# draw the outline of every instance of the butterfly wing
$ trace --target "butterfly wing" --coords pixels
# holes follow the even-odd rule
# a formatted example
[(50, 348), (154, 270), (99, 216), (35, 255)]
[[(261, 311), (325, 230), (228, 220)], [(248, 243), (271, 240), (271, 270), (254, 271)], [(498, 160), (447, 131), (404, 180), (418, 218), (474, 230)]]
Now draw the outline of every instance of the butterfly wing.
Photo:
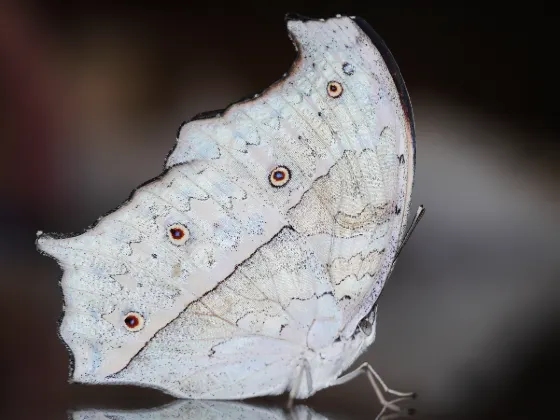
[[(288, 20), (289, 32), (300, 53), (288, 76), (251, 100), (237, 104), (211, 118), (193, 120), (182, 127), (176, 147), (167, 160), (165, 174), (136, 190), (131, 199), (83, 234), (65, 238), (40, 234), (37, 247), (58, 260), (65, 272), (61, 281), (66, 303), (60, 333), (74, 355), (73, 380), (100, 384), (110, 382), (148, 384), (182, 396), (225, 398), (278, 393), (286, 389), (303, 349), (318, 349), (333, 342), (343, 332), (354, 331), (361, 313), (372, 308), (374, 291), (381, 287), (406, 219), (411, 182), (413, 153), (410, 126), (391, 75), (381, 56), (355, 21), (347, 17), (321, 21)], [(288, 182), (276, 186), (270, 176), (279, 165), (289, 173)], [(131, 312), (143, 320), (132, 331), (126, 323)]]

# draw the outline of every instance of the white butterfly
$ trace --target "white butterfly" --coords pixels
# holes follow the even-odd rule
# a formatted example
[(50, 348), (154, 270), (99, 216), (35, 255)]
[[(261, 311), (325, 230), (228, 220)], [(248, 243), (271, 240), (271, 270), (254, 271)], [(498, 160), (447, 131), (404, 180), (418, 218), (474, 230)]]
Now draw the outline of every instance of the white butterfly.
[[(167, 160), (164, 174), (137, 189), (128, 201), (80, 235), (65, 238), (38, 234), (38, 249), (57, 259), (64, 271), (61, 282), (66, 306), (59, 330), (73, 357), (72, 381), (101, 384), (133, 384), (158, 388), (177, 397), (203, 399), (236, 399), (290, 392), (290, 400), (308, 397), (321, 389), (345, 382), (366, 372), (382, 402), (386, 403), (375, 382), (378, 376), (367, 363), (350, 373), (342, 375), (375, 339), (376, 301), (412, 228), (405, 234), (415, 163), (414, 126), (409, 98), (397, 66), (384, 44), (362, 19), (341, 16), (323, 21), (288, 16), (286, 25), (300, 55), (288, 74), (261, 94), (219, 112), (195, 119), (180, 128), (177, 144)], [(381, 382), (384, 391), (403, 396), (389, 389)], [(413, 227), (424, 211), (420, 208)]]

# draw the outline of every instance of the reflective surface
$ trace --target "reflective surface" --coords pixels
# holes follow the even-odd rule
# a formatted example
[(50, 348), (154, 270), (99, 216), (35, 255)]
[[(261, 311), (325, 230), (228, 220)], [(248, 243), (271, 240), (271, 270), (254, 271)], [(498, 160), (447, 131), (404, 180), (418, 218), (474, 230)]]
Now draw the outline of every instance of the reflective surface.
[(287, 397), (281, 396), (239, 401), (177, 400), (147, 390), (124, 387), (90, 387), (76, 387), (67, 406), (34, 408), (30, 410), (24, 408), (14, 414), (13, 418), (66, 418), (89, 420), (101, 420), (194, 419), (236, 419), (258, 420), (262, 419), (317, 420), (369, 419), (384, 420), (407, 418), (423, 419), (430, 417), (416, 408), (422, 403), (413, 399), (406, 399), (386, 407), (381, 406), (373, 393), (364, 403), (352, 404), (351, 399), (341, 400), (334, 391), (329, 398), (324, 395), (313, 397), (304, 404), (299, 400), (291, 409), (287, 408)]
[[(276, 406), (271, 404), (218, 401), (202, 401), (184, 400), (182, 401), (175, 401), (166, 405), (150, 409), (128, 410), (94, 409), (73, 410), (68, 412), (73, 420), (137, 420), (160, 419), (164, 420), (173, 419), (192, 419), (211, 420), (215, 419), (278, 420), (319, 420), (355, 418), (347, 415), (320, 413), (305, 405), (297, 405), (289, 410), (281, 406)], [(411, 417), (406, 409), (399, 410), (386, 408), (381, 410), (376, 414), (372, 413), (365, 418), (374, 418), (378, 420), (386, 420)]]

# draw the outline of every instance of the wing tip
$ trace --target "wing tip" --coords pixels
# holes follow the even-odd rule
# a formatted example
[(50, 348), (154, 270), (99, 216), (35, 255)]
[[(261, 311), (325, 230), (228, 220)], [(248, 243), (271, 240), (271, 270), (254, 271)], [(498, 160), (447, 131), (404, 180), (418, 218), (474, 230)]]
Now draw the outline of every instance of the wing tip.
[(35, 242), (37, 250), (42, 254), (51, 257), (53, 257), (52, 253), (48, 251), (52, 246), (56, 238), (51, 234), (47, 234), (40, 230), (36, 232), (36, 238)]
[(42, 231), (38, 231), (36, 234), (37, 236), (35, 241), (36, 247), (39, 253), (48, 257), (52, 258), (57, 261), (60, 265), (62, 263), (64, 255), (65, 255), (64, 250), (67, 246), (59, 241), (65, 239), (69, 239), (69, 237), (65, 235), (61, 235), (50, 233), (45, 233)]

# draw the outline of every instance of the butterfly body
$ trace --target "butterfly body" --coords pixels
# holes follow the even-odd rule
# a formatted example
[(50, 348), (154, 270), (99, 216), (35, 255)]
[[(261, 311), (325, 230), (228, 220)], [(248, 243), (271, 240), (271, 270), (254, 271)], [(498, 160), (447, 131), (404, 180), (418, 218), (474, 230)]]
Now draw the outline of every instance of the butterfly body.
[(65, 272), (61, 281), (65, 300), (65, 313), (59, 332), (73, 355), (72, 379), (79, 382), (133, 384), (159, 388), (181, 398), (233, 399), (275, 394), (294, 389), (294, 377), (301, 377), (294, 396), (303, 399), (332, 384), (375, 339), (375, 303), (392, 268), (406, 226), (414, 168), (414, 132), (411, 110), (398, 70), (378, 48), (357, 19), (339, 17), (323, 21), (288, 19), (288, 29), (300, 55), (288, 75), (257, 97), (234, 105), (212, 117), (192, 120), (180, 129), (177, 144), (167, 160), (165, 173), (135, 191), (130, 200), (85, 232), (73, 237), (38, 236), (38, 248), (58, 260)]

